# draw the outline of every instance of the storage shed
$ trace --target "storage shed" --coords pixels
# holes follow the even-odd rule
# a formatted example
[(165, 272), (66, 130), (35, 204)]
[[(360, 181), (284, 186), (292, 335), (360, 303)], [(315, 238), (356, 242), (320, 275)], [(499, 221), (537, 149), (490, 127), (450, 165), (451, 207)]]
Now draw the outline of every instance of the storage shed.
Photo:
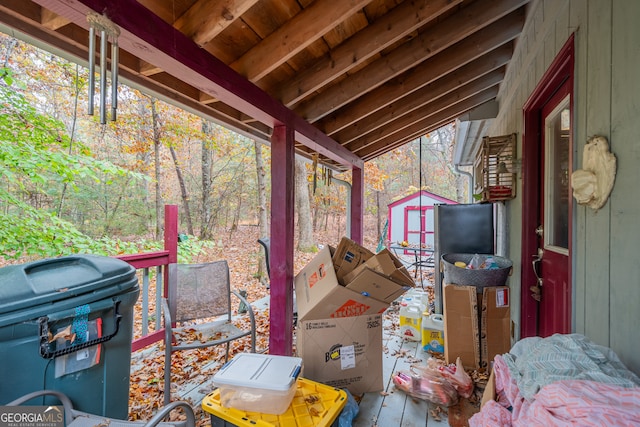
[(388, 207), (388, 216), (389, 220), (388, 239), (392, 244), (406, 241), (410, 244), (417, 245), (421, 244), (430, 247), (434, 247), (434, 204), (457, 204), (457, 202), (445, 198), (429, 192), (425, 190), (421, 190), (389, 204)]

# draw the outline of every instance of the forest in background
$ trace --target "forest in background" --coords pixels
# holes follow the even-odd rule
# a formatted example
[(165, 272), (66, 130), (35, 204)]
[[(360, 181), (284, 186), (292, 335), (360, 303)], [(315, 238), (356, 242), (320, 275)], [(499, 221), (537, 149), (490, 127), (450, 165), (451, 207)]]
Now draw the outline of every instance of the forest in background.
[[(231, 235), (242, 225), (258, 226), (260, 235), (267, 235), (270, 206), (270, 151), (269, 147), (131, 87), (122, 82), (118, 85), (118, 118), (101, 126), (97, 115), (87, 116), (88, 69), (0, 33), (0, 169), (4, 178), (0, 188), (0, 254), (7, 263), (37, 257), (83, 252), (109, 255), (161, 247), (164, 203), (179, 205), (180, 232), (189, 236), (185, 247), (187, 257), (209, 246), (222, 245), (221, 236)], [(454, 173), (451, 160), (455, 127), (449, 125), (365, 164), (365, 241), (378, 241), (386, 220), (388, 203), (421, 189), (458, 201), (466, 200), (465, 180)], [(312, 248), (319, 234), (333, 244), (344, 234), (346, 219), (346, 189), (334, 180), (350, 181), (350, 172), (338, 173), (297, 155), (296, 170), (297, 249)]]

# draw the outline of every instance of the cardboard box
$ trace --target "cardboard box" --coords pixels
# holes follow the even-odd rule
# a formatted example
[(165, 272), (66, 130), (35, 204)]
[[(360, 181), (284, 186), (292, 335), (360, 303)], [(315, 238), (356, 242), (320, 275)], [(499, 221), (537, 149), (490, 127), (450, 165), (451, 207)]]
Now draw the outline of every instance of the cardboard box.
[(394, 281), (414, 287), (415, 283), (411, 275), (404, 265), (392, 252), (385, 248), (375, 255), (375, 260), (381, 263), (382, 273), (388, 276)]
[[(450, 284), (445, 284), (443, 291), (445, 350), (445, 359), (447, 363), (455, 363), (457, 356), (461, 358), (464, 367), (471, 369), (486, 368), (496, 355), (506, 353), (510, 350), (510, 295), (508, 287), (493, 287), (477, 288), (473, 286), (462, 286)], [(478, 293), (476, 289), (482, 289), (482, 293)]]
[(337, 248), (325, 247), (297, 274), (294, 281), (298, 314), (298, 325), (296, 346), (298, 355), (303, 359), (303, 377), (339, 388), (346, 388), (355, 394), (382, 390), (384, 385), (382, 365), (382, 314), (394, 300), (415, 284), (400, 262), (388, 251), (375, 255), (349, 239), (343, 238)]
[(447, 363), (456, 363), (456, 357), (460, 357), (464, 367), (470, 369), (477, 369), (480, 363), (479, 332), (476, 286), (462, 286), (450, 284), (445, 284), (443, 290), (444, 334), (445, 359)]
[(365, 268), (355, 277), (347, 283), (346, 288), (363, 295), (367, 295), (377, 300), (385, 302), (387, 306), (406, 292), (411, 286), (399, 284), (369, 268)]
[(491, 400), (495, 400), (496, 394), (495, 375), (493, 369), (491, 372), (486, 386), (481, 399), (481, 404), (480, 408), (482, 409), (487, 402)]
[(386, 249), (384, 249), (368, 259), (363, 263), (347, 274), (343, 278), (346, 287), (360, 293), (365, 293), (376, 299), (390, 304), (412, 287), (414, 287), (415, 283), (408, 272), (400, 261), (390, 252)]
[(341, 286), (338, 282), (332, 262), (332, 250), (331, 246), (326, 246), (297, 274), (294, 280), (299, 321), (311, 319), (320, 319), (356, 316), (370, 314), (378, 314), (384, 312), (388, 306), (388, 302), (378, 300), (370, 296), (365, 296), (361, 292)]
[(343, 278), (346, 287), (357, 292), (366, 294), (376, 299), (390, 304), (411, 288), (415, 286), (415, 283), (400, 261), (391, 253), (388, 250), (384, 249), (347, 274)]
[(338, 281), (341, 285), (345, 285), (344, 276), (351, 272), (360, 265), (366, 262), (370, 258), (374, 256), (373, 252), (361, 246), (349, 238), (343, 237), (333, 253), (333, 263)]
[(483, 289), (482, 305), (480, 342), (481, 346), (481, 367), (487, 368), (497, 354), (501, 354), (508, 353), (511, 349), (510, 326), (511, 321), (510, 316), (510, 293), (508, 287), (489, 287)]
[(382, 318), (380, 314), (376, 315), (310, 320), (305, 320), (299, 323), (297, 334), (297, 353), (303, 360), (302, 377), (338, 388), (346, 388), (353, 394), (381, 391), (384, 385), (382, 362)]

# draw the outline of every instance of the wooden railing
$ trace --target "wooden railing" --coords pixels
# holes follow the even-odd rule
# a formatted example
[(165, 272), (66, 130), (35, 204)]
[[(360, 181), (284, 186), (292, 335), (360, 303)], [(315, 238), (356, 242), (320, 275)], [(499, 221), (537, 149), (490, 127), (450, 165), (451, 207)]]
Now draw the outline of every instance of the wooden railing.
[[(161, 299), (163, 295), (168, 295), (168, 264), (177, 262), (178, 220), (178, 210), (176, 205), (165, 205), (164, 236), (164, 250), (161, 251), (118, 256), (117, 258), (127, 262), (142, 272), (142, 287), (141, 291), (142, 305), (142, 331), (141, 336), (132, 342), (132, 352), (164, 339), (164, 328), (161, 328)], [(149, 334), (149, 291), (150, 269), (156, 267), (155, 320), (155, 330)]]

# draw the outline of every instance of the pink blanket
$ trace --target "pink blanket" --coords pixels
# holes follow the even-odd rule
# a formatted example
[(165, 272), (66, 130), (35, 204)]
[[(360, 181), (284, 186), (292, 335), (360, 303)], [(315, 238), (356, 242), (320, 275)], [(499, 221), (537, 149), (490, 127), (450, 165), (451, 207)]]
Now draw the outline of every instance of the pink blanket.
[(583, 380), (565, 380), (546, 385), (537, 393), (532, 401), (528, 401), (522, 397), (501, 356), (496, 356), (494, 366), (496, 385), (497, 401), (490, 401), (483, 407), (482, 411), (474, 415), (469, 422), (470, 427), (507, 426), (519, 427), (540, 426), (548, 427), (563, 426), (640, 426), (640, 387), (629, 388)]

